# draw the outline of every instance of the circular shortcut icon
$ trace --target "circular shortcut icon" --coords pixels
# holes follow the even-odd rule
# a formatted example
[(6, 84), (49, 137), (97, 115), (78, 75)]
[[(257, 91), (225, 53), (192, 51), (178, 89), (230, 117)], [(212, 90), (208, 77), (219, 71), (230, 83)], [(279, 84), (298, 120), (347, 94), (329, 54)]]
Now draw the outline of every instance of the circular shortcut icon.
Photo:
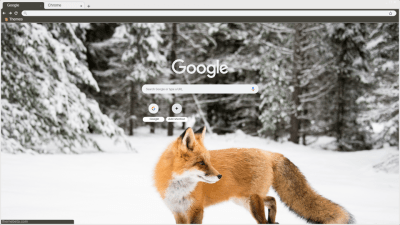
[(177, 103), (172, 106), (172, 111), (176, 114), (177, 114), (181, 113), (182, 109), (182, 106), (179, 104)]
[(153, 114), (156, 114), (159, 110), (159, 108), (157, 104), (150, 104), (149, 107), (149, 112)]

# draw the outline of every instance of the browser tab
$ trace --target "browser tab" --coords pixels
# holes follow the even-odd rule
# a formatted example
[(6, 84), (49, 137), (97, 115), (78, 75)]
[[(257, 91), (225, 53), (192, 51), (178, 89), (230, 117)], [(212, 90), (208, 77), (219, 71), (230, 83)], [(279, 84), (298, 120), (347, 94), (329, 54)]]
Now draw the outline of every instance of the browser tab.
[(44, 7), (45, 5), (45, 9), (84, 9), (85, 7), (84, 2), (45, 2)]

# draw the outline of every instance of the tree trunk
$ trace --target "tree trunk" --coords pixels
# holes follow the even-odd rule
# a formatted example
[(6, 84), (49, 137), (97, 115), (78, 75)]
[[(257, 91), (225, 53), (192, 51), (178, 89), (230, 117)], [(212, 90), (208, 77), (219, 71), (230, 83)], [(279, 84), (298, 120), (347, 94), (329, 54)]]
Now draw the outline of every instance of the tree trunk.
[[(169, 136), (173, 136), (173, 127), (174, 123), (172, 122), (167, 122), (168, 124), (168, 131), (167, 135)], [(174, 103), (171, 103), (169, 106), (169, 117), (173, 117), (174, 115), (173, 110), (172, 112), (172, 107)], [(174, 95), (173, 100), (173, 102), (175, 102), (175, 98), (176, 99)]]
[[(155, 133), (155, 127), (156, 123), (152, 122), (154, 123), (150, 123), (150, 133)], [(152, 94), (152, 103), (155, 103), (154, 94)]]
[(134, 81), (129, 81), (131, 82), (130, 87), (131, 85), (130, 96), (130, 108), (129, 125), (129, 135), (132, 136), (134, 135), (135, 119), (134, 120), (135, 112), (136, 96), (135, 89), (135, 85)]
[[(308, 113), (308, 107), (307, 103), (303, 103), (303, 107), (302, 112), (303, 117), (301, 121), (301, 127), (302, 139), (302, 143), (305, 147), (307, 145), (306, 140), (306, 135), (308, 130), (309, 133), (310, 129), (310, 123), (311, 123), (307, 117)], [(302, 88), (302, 93), (308, 93), (309, 90), (308, 90), (307, 86), (306, 86)]]
[(304, 118), (301, 121), (301, 133), (302, 139), (302, 143), (305, 147), (307, 145), (306, 140), (306, 136), (307, 132), (305, 131), (309, 130), (309, 122), (306, 118), (307, 114), (308, 114), (308, 110), (304, 109), (306, 110), (303, 110), (303, 114)]
[(298, 109), (300, 105), (300, 101), (299, 96), (301, 94), (299, 78), (301, 69), (302, 58), (301, 53), (301, 44), (300, 46), (301, 38), (301, 34), (302, 24), (295, 24), (295, 30), (293, 48), (294, 52), (293, 53), (293, 64), (292, 85), (294, 89), (292, 93), (292, 100), (294, 108), (292, 113), (290, 117), (290, 122), (291, 126), (290, 131), (290, 141), (297, 144), (299, 143), (299, 137), (300, 121), (298, 118)]
[(150, 123), (150, 133), (155, 133), (155, 123)]
[(276, 128), (273, 133), (273, 139), (274, 141), (278, 141), (279, 135), (280, 126), (280, 122), (275, 122), (275, 126)]
[[(185, 110), (186, 112), (185, 107), (185, 106), (182, 102), (182, 113), (184, 117), (185, 115)], [(182, 129), (185, 129), (186, 127), (186, 122), (182, 122)]]
[[(177, 41), (178, 25), (177, 23), (173, 23), (172, 26), (172, 37), (171, 56), (170, 58), (171, 62), (171, 66), (176, 59), (176, 55)], [(173, 110), (172, 112), (172, 107), (176, 100), (176, 96), (174, 94), (173, 97), (173, 102), (170, 104), (169, 109), (169, 117), (173, 117), (174, 115)], [(173, 125), (175, 125), (171, 122), (168, 122), (168, 136), (173, 136)], [(171, 74), (171, 79), (173, 79), (175, 78), (174, 73)]]
[(337, 112), (336, 125), (337, 141), (339, 149), (339, 150), (343, 150), (343, 147), (341, 143), (342, 141), (343, 133), (342, 135), (343, 126), (344, 106), (344, 95), (343, 97), (344, 91), (344, 82), (343, 71), (341, 71), (339, 72), (338, 83), (337, 103)]

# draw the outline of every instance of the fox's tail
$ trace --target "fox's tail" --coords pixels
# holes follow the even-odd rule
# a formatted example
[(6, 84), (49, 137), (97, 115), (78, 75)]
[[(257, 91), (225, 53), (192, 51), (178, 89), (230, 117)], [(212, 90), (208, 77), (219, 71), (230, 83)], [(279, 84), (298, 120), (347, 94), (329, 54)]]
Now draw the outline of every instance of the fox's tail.
[(353, 216), (341, 206), (323, 197), (314, 191), (308, 183), (303, 174), (299, 170), (291, 161), (280, 154), (275, 154), (275, 159), (273, 167), (274, 178), (273, 182), (273, 186), (280, 198), (288, 207), (292, 211), (293, 211), (301, 217), (305, 219), (310, 223), (331, 224), (346, 224), (355, 223)]

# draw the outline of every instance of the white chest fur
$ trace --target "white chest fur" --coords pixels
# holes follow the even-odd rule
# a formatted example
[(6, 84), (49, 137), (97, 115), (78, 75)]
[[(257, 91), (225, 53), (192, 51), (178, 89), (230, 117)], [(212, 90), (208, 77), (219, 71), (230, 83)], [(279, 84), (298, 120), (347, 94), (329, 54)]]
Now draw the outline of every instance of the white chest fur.
[(169, 209), (174, 212), (181, 213), (185, 213), (192, 203), (192, 199), (190, 198), (190, 194), (196, 187), (199, 180), (197, 177), (200, 171), (187, 171), (180, 175), (173, 175), (173, 178), (170, 183), (167, 189), (166, 189), (164, 201)]

